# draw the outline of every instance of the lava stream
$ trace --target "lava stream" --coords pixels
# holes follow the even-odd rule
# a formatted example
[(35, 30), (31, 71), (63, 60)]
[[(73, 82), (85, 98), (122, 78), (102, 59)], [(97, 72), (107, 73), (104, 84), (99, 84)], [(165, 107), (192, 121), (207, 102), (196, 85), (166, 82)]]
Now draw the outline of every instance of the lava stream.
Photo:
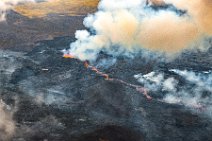
[(73, 59), (75, 57), (69, 54), (64, 54), (63, 57), (65, 58), (69, 58)]
[[(105, 80), (110, 81), (115, 81), (123, 84), (136, 89), (136, 91), (140, 92), (138, 93), (143, 93), (144, 96), (149, 100), (153, 99), (152, 98), (149, 94), (148, 96), (148, 90), (145, 88), (141, 86), (132, 84), (124, 81), (120, 79), (114, 78), (110, 78), (109, 75), (103, 72), (102, 72), (95, 67), (90, 65), (88, 61), (86, 61), (85, 60), (84, 65), (87, 69), (89, 69), (93, 71), (97, 74), (105, 78)], [(64, 54), (63, 57), (66, 58), (71, 58), (71, 59), (75, 58), (75, 57), (69, 54)]]
[(101, 76), (102, 76), (107, 80), (109, 80), (110, 79), (108, 74), (106, 74), (98, 70), (96, 67), (89, 65), (89, 62), (87, 61), (85, 61), (84, 64), (85, 67), (89, 69), (90, 69), (95, 72)]

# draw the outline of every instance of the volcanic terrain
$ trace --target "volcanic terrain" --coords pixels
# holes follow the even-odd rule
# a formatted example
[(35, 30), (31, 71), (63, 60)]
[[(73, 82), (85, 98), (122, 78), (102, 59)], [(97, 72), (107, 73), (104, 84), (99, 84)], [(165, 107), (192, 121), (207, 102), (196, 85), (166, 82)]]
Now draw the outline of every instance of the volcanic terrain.
[[(91, 69), (85, 67), (83, 62), (74, 58), (63, 58), (63, 50), (70, 48), (70, 43), (76, 40), (74, 36), (75, 31), (79, 29), (86, 29), (83, 25), (83, 20), (87, 13), (96, 11), (93, 8), (89, 10), (81, 8), (78, 15), (65, 13), (62, 17), (60, 12), (51, 11), (50, 14), (44, 10), (40, 14), (36, 13), (36, 8), (32, 5), (28, 7), (33, 9), (31, 14), (27, 12), (27, 5), (23, 5), (11, 11), (7, 14), (7, 21), (0, 24), (0, 116), (4, 114), (6, 118), (0, 118), (0, 141), (114, 141), (212, 141), (212, 129), (211, 96), (212, 92), (211, 88), (212, 80), (212, 47), (205, 52), (199, 51), (185, 52), (171, 60), (167, 61), (162, 57), (148, 57), (136, 56), (133, 58), (124, 57), (120, 56), (115, 58), (102, 51), (100, 52), (96, 62), (91, 65), (108, 75), (116, 81), (109, 80)], [(152, 98), (148, 99), (142, 92), (137, 91), (135, 87), (131, 87), (131, 85), (145, 87)], [(171, 78), (177, 81), (175, 90), (170, 90), (168, 83)], [(196, 96), (194, 93), (198, 90), (202, 94), (198, 96), (199, 101), (193, 103), (187, 100), (196, 100)], [(190, 73), (194, 78), (202, 81), (201, 85), (194, 80), (186, 78)], [(177, 93), (178, 101), (169, 100), (173, 93)], [(183, 90), (186, 95), (179, 93)], [(160, 83), (156, 80), (160, 76)]]

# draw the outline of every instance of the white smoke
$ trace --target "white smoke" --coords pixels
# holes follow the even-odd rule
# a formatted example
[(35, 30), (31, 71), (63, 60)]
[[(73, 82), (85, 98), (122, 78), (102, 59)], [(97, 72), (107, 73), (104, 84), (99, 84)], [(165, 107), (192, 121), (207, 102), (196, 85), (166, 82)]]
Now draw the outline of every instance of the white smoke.
[(15, 122), (13, 120), (13, 111), (11, 111), (11, 107), (7, 105), (0, 99), (0, 140), (2, 141), (6, 141), (10, 139), (14, 133), (15, 131)]
[(196, 73), (192, 71), (183, 70), (183, 71), (175, 69), (174, 69), (170, 70), (170, 71), (174, 72), (183, 77), (188, 81), (195, 84), (199, 87), (205, 88), (204, 89), (212, 92), (212, 73), (211, 71), (199, 73), (196, 72)]
[(163, 82), (163, 89), (169, 91), (176, 91), (176, 89), (177, 81), (173, 78), (172, 77), (167, 79)]
[(169, 71), (172, 72), (183, 78), (185, 82), (184, 81), (182, 86), (177, 78), (171, 77), (165, 78), (163, 73), (156, 72), (152, 72), (148, 74), (139, 74), (134, 76), (136, 79), (146, 87), (152, 91), (162, 91), (163, 95), (163, 101), (172, 104), (176, 104), (183, 105), (190, 108), (195, 109), (204, 109), (205, 113), (210, 115), (211, 117), (212, 115), (211, 111), (212, 107), (212, 73), (211, 71), (203, 72), (197, 72), (185, 70), (184, 70), (173, 69)]
[[(68, 52), (72, 55), (81, 60), (88, 60), (92, 61), (96, 59), (100, 51), (104, 51), (115, 56), (118, 55), (129, 55), (137, 53), (143, 50), (150, 50), (152, 51), (169, 53), (173, 54), (178, 53), (188, 48), (208, 48), (203, 40), (205, 36), (211, 36), (211, 34), (205, 31), (200, 25), (196, 23), (199, 19), (195, 15), (193, 9), (177, 5), (172, 0), (163, 2), (162, 0), (148, 0), (152, 2), (147, 5), (145, 0), (136, 0), (132, 1), (126, 0), (101, 0), (98, 7), (98, 11), (95, 13), (87, 16), (84, 20), (84, 25), (90, 30), (80, 30), (76, 32), (76, 40), (71, 46)], [(203, 8), (200, 11), (196, 6), (198, 14), (204, 13)], [(165, 5), (165, 2), (166, 2), (170, 5)], [(191, 6), (191, 3), (187, 3)], [(211, 9), (205, 9), (208, 11)], [(199, 2), (200, 5), (203, 4)]]
[(151, 72), (147, 74), (144, 74), (146, 75), (140, 74), (134, 75), (134, 79), (135, 78), (141, 83), (145, 85), (143, 86), (153, 91), (163, 90), (164, 91), (176, 91), (176, 87), (178, 83), (178, 81), (171, 77), (169, 78), (165, 78), (165, 77), (163, 73)]

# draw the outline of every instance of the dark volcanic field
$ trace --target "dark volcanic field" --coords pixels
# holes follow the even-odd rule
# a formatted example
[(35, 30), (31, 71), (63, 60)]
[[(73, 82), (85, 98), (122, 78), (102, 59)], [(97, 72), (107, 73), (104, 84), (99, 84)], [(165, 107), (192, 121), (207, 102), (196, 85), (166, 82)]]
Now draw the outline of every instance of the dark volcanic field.
[[(182, 105), (170, 104), (161, 101), (162, 91), (154, 92), (150, 91), (150, 95), (154, 98), (151, 101), (147, 100), (143, 95), (132, 88), (117, 82), (106, 81), (106, 80), (92, 71), (85, 68), (81, 61), (74, 59), (63, 59), (61, 50), (65, 48), (69, 48), (69, 44), (75, 40), (72, 36), (56, 37), (51, 40), (37, 41), (32, 49), (21, 50), (21, 46), (17, 49), (11, 48), (17, 42), (11, 37), (15, 43), (8, 44), (10, 49), (5, 49), (8, 43), (3, 44), (4, 49), (0, 50), (0, 92), (1, 98), (7, 105), (9, 112), (13, 109), (13, 119), (16, 127), (15, 134), (8, 140), (15, 141), (212, 141), (212, 118), (203, 114), (201, 110), (192, 110)], [(130, 59), (119, 57), (114, 65), (104, 68), (100, 68), (115, 78), (119, 78), (131, 83), (141, 85), (132, 76), (139, 73), (148, 73), (156, 70), (161, 71), (170, 76), (174, 76), (180, 80), (181, 78), (175, 74), (170, 73), (168, 69), (183, 69), (199, 71), (206, 71), (211, 70), (212, 64), (212, 48), (203, 54), (199, 52), (187, 54), (185, 53), (178, 59), (168, 63), (161, 63), (161, 61), (139, 57)], [(1, 36), (9, 32), (5, 29), (1, 32)], [(109, 57), (103, 53), (99, 56), (103, 58)], [(0, 136), (6, 133), (4, 131), (0, 131)], [(182, 79), (181, 86), (185, 83)]]

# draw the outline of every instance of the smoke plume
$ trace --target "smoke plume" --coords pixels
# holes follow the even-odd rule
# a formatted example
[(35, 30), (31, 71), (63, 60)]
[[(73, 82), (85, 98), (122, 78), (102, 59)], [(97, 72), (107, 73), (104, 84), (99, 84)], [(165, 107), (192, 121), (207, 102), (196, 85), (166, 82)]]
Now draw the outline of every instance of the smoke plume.
[(101, 0), (99, 4), (97, 12), (88, 16), (84, 20), (84, 25), (90, 30), (81, 30), (76, 32), (76, 41), (72, 43), (68, 53), (82, 60), (89, 60), (91, 61), (96, 59), (99, 52), (103, 51), (113, 55), (128, 55), (138, 53), (139, 51), (146, 50), (170, 54), (176, 54), (186, 49), (197, 48), (203, 49), (207, 48), (203, 39), (212, 35), (212, 8), (211, 10), (212, 2), (209, 0), (198, 0), (194, 1), (178, 0), (164, 0), (166, 1), (158, 0), (136, 0), (132, 1), (126, 0)]
[(197, 0), (193, 1), (181, 0), (165, 0), (165, 2), (170, 3), (174, 5), (179, 8), (187, 10), (189, 15), (193, 18), (192, 19), (201, 32), (202, 32), (207, 35), (211, 35), (212, 33), (212, 7), (212, 1), (210, 0)]
[[(173, 70), (168, 70), (171, 72), (176, 74), (178, 76), (172, 77), (165, 77), (165, 74), (161, 72), (153, 72), (146, 74), (138, 74), (133, 77), (135, 78), (147, 88), (154, 92), (154, 91), (159, 95), (158, 91), (163, 94), (162, 95), (162, 101), (167, 103), (174, 104), (185, 105), (183, 106), (188, 107), (194, 109), (202, 109), (205, 113), (211, 117), (212, 117), (211, 108), (212, 110), (212, 102), (211, 104), (212, 96), (211, 98), (212, 90), (212, 73), (211, 71), (203, 72), (197, 72), (185, 70), (171, 69)], [(179, 77), (180, 76), (186, 82), (180, 82)]]
[(36, 2), (36, 0), (0, 0), (0, 22), (3, 21), (7, 20), (6, 19), (6, 14), (8, 10), (10, 10), (16, 5), (20, 3), (31, 2)]

